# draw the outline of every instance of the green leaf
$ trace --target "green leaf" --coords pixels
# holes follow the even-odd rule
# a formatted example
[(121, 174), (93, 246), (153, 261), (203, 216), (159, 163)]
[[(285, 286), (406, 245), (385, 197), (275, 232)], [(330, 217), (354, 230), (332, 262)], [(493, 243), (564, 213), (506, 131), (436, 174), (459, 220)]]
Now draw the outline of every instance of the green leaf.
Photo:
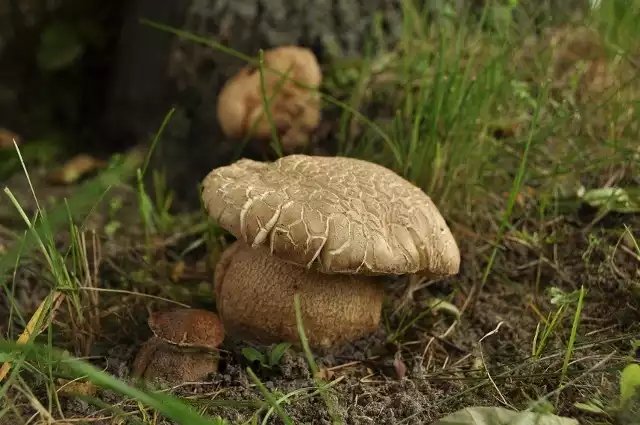
[(460, 316), (460, 310), (453, 304), (447, 301), (434, 297), (429, 299), (425, 301), (426, 306), (431, 309), (434, 313), (442, 312), (447, 313), (457, 318), (461, 317)]
[(76, 32), (67, 24), (56, 22), (46, 27), (41, 35), (40, 43), (37, 53), (37, 61), (40, 68), (47, 70), (57, 70), (65, 68), (71, 65), (84, 52), (84, 45)]
[(581, 188), (578, 192), (578, 196), (586, 203), (595, 208), (602, 208), (608, 211), (623, 213), (636, 213), (640, 212), (640, 192), (632, 189), (625, 189), (617, 187), (603, 188), (587, 190)]
[(574, 419), (562, 417), (551, 414), (545, 414), (525, 411), (521, 412), (514, 411), (499, 407), (470, 407), (458, 411), (436, 421), (431, 425), (578, 425), (578, 422)]
[(495, 29), (502, 32), (507, 31), (512, 22), (512, 6), (494, 6), (490, 8), (489, 17), (490, 21), (493, 25)]
[(285, 352), (291, 347), (292, 343), (280, 343), (270, 351), (269, 356), (269, 365), (273, 366), (277, 365), (280, 361)]
[(16, 356), (11, 353), (5, 352), (0, 352), (0, 362), (4, 363), (5, 362), (11, 362), (15, 361), (16, 357)]
[(598, 402), (592, 401), (585, 403), (576, 402), (574, 405), (577, 409), (591, 413), (596, 414), (606, 414), (606, 411), (600, 406)]
[(626, 366), (623, 370), (620, 379), (620, 403), (624, 405), (629, 401), (640, 388), (640, 364), (633, 363)]
[(252, 362), (255, 361), (259, 362), (261, 364), (266, 364), (266, 360), (267, 360), (265, 355), (256, 349), (251, 347), (246, 347), (242, 349), (242, 353), (244, 357), (248, 360)]

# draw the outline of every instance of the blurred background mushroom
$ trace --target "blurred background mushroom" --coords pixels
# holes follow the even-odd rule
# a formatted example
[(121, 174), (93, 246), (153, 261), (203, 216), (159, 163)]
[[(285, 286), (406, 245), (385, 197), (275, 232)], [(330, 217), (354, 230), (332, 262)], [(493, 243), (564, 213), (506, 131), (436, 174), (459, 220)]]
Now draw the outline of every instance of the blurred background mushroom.
[(200, 381), (206, 378), (209, 374), (217, 372), (219, 357), (218, 348), (224, 339), (225, 332), (223, 325), (216, 314), (205, 310), (184, 308), (169, 311), (157, 312), (152, 313), (148, 320), (148, 324), (154, 335), (142, 345), (134, 361), (133, 368), (133, 376), (149, 382), (163, 384), (175, 385), (186, 382)]
[[(270, 114), (283, 151), (289, 153), (306, 146), (310, 135), (320, 123), (321, 114), (320, 96), (317, 90), (322, 82), (322, 72), (314, 53), (309, 49), (296, 46), (283, 46), (264, 52), (264, 89), (268, 102)], [(229, 138), (235, 139), (250, 138), (261, 141), (268, 141), (272, 139), (272, 128), (265, 109), (261, 81), (260, 69), (252, 65), (247, 65), (225, 83), (220, 94), (217, 109), (218, 119), (222, 129)]]
[[(378, 283), (354, 275), (370, 276), (416, 274), (435, 280), (459, 273), (460, 255), (456, 241), (432, 200), (420, 189), (387, 168), (355, 158), (290, 155), (271, 162), (261, 162), (245, 159), (213, 170), (203, 182), (202, 198), (206, 209), (218, 224), (243, 243), (229, 248), (216, 269), (216, 301), (223, 322), (230, 327), (258, 329), (286, 340), (297, 340), (293, 305), (295, 292), (307, 301), (303, 307), (303, 316), (308, 317), (316, 334), (308, 336), (318, 345), (328, 346), (361, 336), (378, 326), (383, 287), (375, 288)], [(323, 315), (346, 314), (345, 300), (333, 300), (346, 296), (359, 308), (376, 309), (375, 319), (350, 317), (343, 322), (338, 318)], [(334, 287), (318, 290), (313, 281)], [(267, 318), (254, 313), (261, 310), (276, 317)], [(319, 302), (328, 307), (325, 313), (317, 309)], [(337, 335), (340, 326), (346, 326), (344, 335)], [(335, 275), (331, 279), (321, 274)]]

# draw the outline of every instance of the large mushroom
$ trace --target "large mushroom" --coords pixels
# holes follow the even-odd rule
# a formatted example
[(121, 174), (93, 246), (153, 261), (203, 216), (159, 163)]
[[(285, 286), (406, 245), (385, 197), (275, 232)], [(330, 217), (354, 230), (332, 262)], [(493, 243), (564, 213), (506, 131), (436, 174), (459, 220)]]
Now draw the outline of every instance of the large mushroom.
[[(264, 79), (266, 96), (269, 101), (269, 109), (283, 150), (288, 153), (307, 144), (311, 132), (315, 130), (320, 121), (320, 97), (317, 91), (322, 79), (322, 74), (319, 63), (311, 50), (296, 46), (284, 46), (269, 50), (264, 53)], [(220, 92), (217, 109), (218, 119), (224, 133), (230, 138), (240, 139), (248, 136), (256, 140), (266, 141), (272, 138), (271, 125), (264, 108), (260, 71), (256, 66), (246, 65), (236, 75), (227, 81)], [(282, 76), (273, 71), (280, 72)], [(305, 86), (299, 86), (295, 82)]]
[[(204, 180), (202, 196), (206, 209), (219, 225), (242, 242), (226, 252), (216, 270), (216, 301), (221, 319), (229, 330), (237, 326), (256, 334), (264, 332), (283, 340), (297, 340), (293, 307), (295, 292), (308, 301), (302, 307), (304, 321), (318, 324), (308, 336), (317, 346), (330, 346), (364, 334), (379, 326), (382, 286), (371, 278), (377, 275), (421, 274), (434, 280), (455, 274), (459, 271), (460, 255), (456, 241), (432, 200), (420, 189), (385, 167), (354, 158), (290, 155), (269, 163), (244, 159), (212, 171)], [(375, 312), (374, 321), (348, 315), (338, 306), (351, 304), (363, 311)], [(287, 288), (278, 299), (274, 295), (274, 288), (280, 286)], [(273, 314), (270, 322), (262, 315), (261, 310)], [(336, 290), (338, 285), (349, 285), (350, 289)], [(367, 296), (362, 290), (366, 287), (373, 291)], [(257, 271), (247, 271), (251, 263)], [(318, 307), (320, 302), (331, 307)]]
[(217, 350), (224, 338), (224, 327), (216, 314), (205, 310), (183, 308), (167, 311), (152, 313), (148, 320), (148, 324), (154, 335), (143, 344), (137, 355), (133, 365), (133, 375), (138, 378), (142, 378), (148, 381), (158, 381), (173, 384), (178, 384), (184, 382), (201, 380), (209, 374), (217, 371), (219, 356)]
[[(237, 336), (268, 344), (284, 341), (299, 341), (293, 296), (300, 293), (302, 320), (311, 346), (330, 347), (361, 337), (378, 329), (384, 292), (381, 286), (370, 277), (337, 274), (333, 275), (320, 273), (287, 263), (273, 256), (263, 247), (254, 249), (241, 241), (236, 241), (224, 252), (216, 266), (214, 281), (217, 309), (227, 328)], [(261, 285), (256, 292), (256, 284)]]

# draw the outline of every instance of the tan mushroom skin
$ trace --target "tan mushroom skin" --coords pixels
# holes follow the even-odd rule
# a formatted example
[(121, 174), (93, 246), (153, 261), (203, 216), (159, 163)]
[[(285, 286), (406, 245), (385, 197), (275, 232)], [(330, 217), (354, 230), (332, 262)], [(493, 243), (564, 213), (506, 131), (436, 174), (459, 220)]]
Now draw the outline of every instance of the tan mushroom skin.
[(302, 318), (307, 338), (312, 347), (327, 347), (336, 346), (361, 337), (377, 329), (379, 325), (384, 292), (381, 284), (366, 276), (340, 275), (328, 275), (286, 263), (270, 255), (265, 248), (253, 249), (238, 240), (224, 252), (215, 270), (215, 288), (217, 309), (227, 328), (236, 335), (265, 343), (288, 341), (299, 344), (294, 302), (296, 292), (300, 295)]
[[(296, 46), (283, 46), (264, 52), (264, 66), (287, 76), (283, 77), (265, 68), (264, 76), (265, 92), (269, 100), (270, 112), (281, 144), (285, 152), (290, 152), (307, 144), (311, 132), (318, 126), (321, 117), (320, 106), (320, 97), (316, 89), (322, 81), (322, 72), (315, 56), (309, 49)], [(233, 77), (226, 82), (220, 93), (217, 109), (218, 119), (224, 133), (229, 137), (239, 139), (248, 135), (259, 140), (268, 140), (272, 138), (271, 125), (265, 112), (259, 69), (253, 66), (245, 66)], [(295, 81), (312, 89), (299, 86), (290, 80)]]
[(184, 347), (199, 347), (211, 349), (217, 348), (222, 342), (224, 338), (224, 326), (215, 313), (209, 311), (196, 309), (183, 308), (165, 312), (155, 312), (151, 314), (148, 320), (148, 324), (155, 336), (169, 343), (178, 345)]
[(197, 309), (177, 309), (172, 311), (151, 313), (148, 322), (154, 335), (142, 345), (133, 365), (133, 376), (150, 381), (159, 381), (172, 384), (178, 384), (184, 382), (201, 380), (209, 374), (217, 371), (218, 360), (219, 356), (215, 350), (222, 342), (224, 338), (224, 327), (215, 313)]
[(217, 372), (219, 357), (218, 353), (185, 349), (177, 345), (169, 344), (159, 338), (154, 337), (143, 344), (133, 364), (133, 376), (143, 379), (148, 382), (163, 383), (175, 385), (187, 382), (195, 382), (203, 380), (207, 375)]
[(417, 273), (437, 278), (456, 274), (459, 270), (460, 256), (457, 244), (446, 223), (431, 199), (420, 189), (385, 167), (369, 162), (352, 158), (290, 155), (270, 163), (242, 159), (230, 165), (215, 169), (204, 180), (202, 197), (209, 213), (220, 225), (239, 239), (254, 247), (265, 246), (272, 255), (292, 264), (326, 273), (363, 274), (375, 275)]

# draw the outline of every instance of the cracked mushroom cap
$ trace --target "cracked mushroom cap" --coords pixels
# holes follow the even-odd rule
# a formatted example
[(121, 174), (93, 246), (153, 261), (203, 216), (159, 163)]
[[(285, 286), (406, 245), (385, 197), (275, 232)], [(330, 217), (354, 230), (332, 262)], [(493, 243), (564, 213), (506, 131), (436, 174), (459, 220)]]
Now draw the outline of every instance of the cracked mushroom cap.
[[(305, 144), (309, 135), (320, 123), (320, 97), (316, 91), (299, 86), (266, 68), (273, 69), (306, 86), (316, 88), (321, 84), (322, 74), (319, 63), (311, 50), (296, 46), (282, 46), (265, 52), (264, 57), (265, 70), (264, 75), (266, 93), (270, 101), (271, 114), (284, 150), (289, 151)], [(237, 74), (226, 82), (219, 96), (217, 109), (218, 119), (224, 133), (229, 137), (236, 139), (244, 138), (253, 128), (252, 138), (270, 140), (272, 136), (270, 123), (264, 111), (259, 69), (254, 66), (246, 65)]]
[(236, 237), (254, 247), (264, 245), (275, 256), (287, 262), (326, 273), (366, 274), (373, 275), (419, 273), (436, 279), (458, 273), (460, 261), (459, 249), (451, 232), (432, 200), (420, 189), (385, 167), (366, 161), (351, 158), (290, 155), (271, 163), (242, 159), (230, 165), (215, 169), (204, 179), (202, 197), (209, 214), (224, 228)]
[(157, 312), (152, 313), (148, 320), (148, 324), (152, 331), (157, 337), (170, 343), (184, 347), (198, 347), (208, 349), (216, 349), (222, 342), (224, 338), (224, 328), (222, 323), (216, 314), (212, 312), (198, 309), (183, 308), (169, 311)]
[(222, 255), (215, 269), (214, 282), (217, 309), (227, 329), (238, 337), (269, 343), (288, 341), (294, 343), (299, 342), (294, 302), (296, 293), (300, 295), (301, 312), (306, 335), (311, 346), (327, 348), (355, 340), (379, 328), (384, 291), (383, 285), (372, 277), (337, 274), (324, 274), (290, 264), (270, 255), (266, 248), (260, 247), (255, 249), (240, 241), (235, 241)]

